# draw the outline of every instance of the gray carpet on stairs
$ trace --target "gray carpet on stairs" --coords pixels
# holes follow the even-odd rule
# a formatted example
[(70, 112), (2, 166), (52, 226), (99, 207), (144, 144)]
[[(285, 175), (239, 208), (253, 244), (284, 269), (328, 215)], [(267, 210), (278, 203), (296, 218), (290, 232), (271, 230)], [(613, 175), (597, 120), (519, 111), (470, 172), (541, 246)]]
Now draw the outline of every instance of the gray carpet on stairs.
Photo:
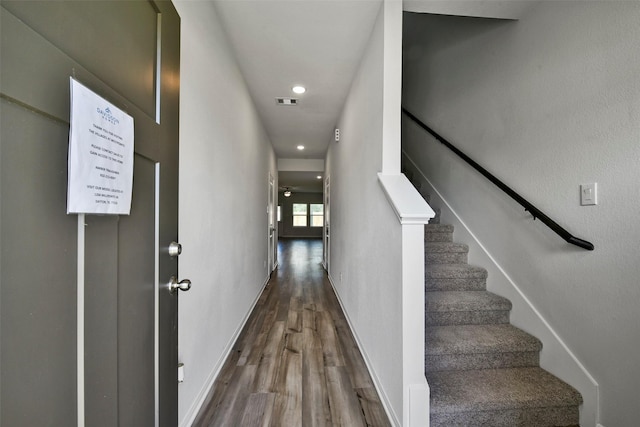
[(580, 394), (570, 386), (539, 367), (539, 355), (542, 345), (538, 339), (509, 324), (511, 302), (507, 299), (486, 291), (487, 272), (485, 268), (467, 265), (468, 246), (453, 242), (453, 226), (444, 224), (427, 224), (425, 230), (425, 372), (431, 391), (431, 426), (575, 426), (579, 424), (578, 408), (582, 401)]

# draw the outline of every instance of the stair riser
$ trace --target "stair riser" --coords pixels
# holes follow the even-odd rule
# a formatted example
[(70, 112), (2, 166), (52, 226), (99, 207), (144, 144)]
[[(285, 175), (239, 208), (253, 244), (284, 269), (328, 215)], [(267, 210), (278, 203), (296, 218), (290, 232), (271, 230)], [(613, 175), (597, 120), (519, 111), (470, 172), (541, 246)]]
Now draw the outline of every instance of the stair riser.
[(570, 426), (579, 424), (579, 412), (577, 406), (570, 406), (566, 407), (561, 407), (529, 408), (491, 411), (478, 411), (457, 413), (437, 414), (431, 413), (430, 422), (430, 427), (443, 427), (458, 426), (473, 427), (486, 426), (499, 427), (532, 426), (540, 427), (549, 426)]
[[(425, 356), (425, 372), (431, 372), (453, 370), (488, 369), (516, 367), (523, 367), (538, 366), (539, 362), (539, 351), (533, 351), (531, 352), (487, 353), (477, 354), (458, 354), (436, 355), (429, 355)], [(426, 343), (427, 349), (430, 343)]]
[(497, 310), (488, 310), (476, 311), (451, 311), (441, 312), (427, 311), (425, 314), (425, 326), (432, 326), (457, 325), (470, 324), (478, 325), (481, 324), (500, 324), (509, 323), (509, 311)]
[(453, 240), (453, 233), (444, 233), (436, 232), (432, 233), (428, 232), (425, 232), (425, 234), (424, 238), (425, 242), (452, 242)]
[(425, 289), (428, 291), (477, 291), (486, 290), (486, 278), (468, 279), (459, 278), (443, 279), (437, 279), (425, 278)]
[(428, 251), (425, 255), (425, 266), (428, 266), (430, 264), (448, 264), (467, 263), (467, 252), (434, 252), (428, 253)]
[(436, 225), (432, 224), (428, 224), (424, 226), (425, 233), (432, 232), (446, 232), (453, 233), (455, 227), (449, 224), (438, 224)]

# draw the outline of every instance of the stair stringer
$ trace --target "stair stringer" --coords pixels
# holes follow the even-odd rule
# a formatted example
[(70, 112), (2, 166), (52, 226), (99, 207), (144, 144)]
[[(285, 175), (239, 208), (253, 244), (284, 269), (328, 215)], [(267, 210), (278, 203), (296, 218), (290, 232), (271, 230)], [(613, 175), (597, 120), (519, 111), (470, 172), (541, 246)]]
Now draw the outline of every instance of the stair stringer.
[(582, 394), (583, 402), (579, 409), (581, 426), (596, 426), (600, 418), (599, 387), (597, 382), (517, 285), (467, 226), (463, 220), (411, 159), (402, 151), (403, 166), (414, 172), (413, 182), (421, 184), (421, 194), (430, 193), (430, 205), (440, 207), (441, 211), (441, 223), (454, 225), (456, 241), (469, 245), (468, 264), (481, 266), (488, 271), (487, 290), (511, 300), (510, 323), (538, 338), (544, 344), (540, 356), (540, 366), (572, 386)]

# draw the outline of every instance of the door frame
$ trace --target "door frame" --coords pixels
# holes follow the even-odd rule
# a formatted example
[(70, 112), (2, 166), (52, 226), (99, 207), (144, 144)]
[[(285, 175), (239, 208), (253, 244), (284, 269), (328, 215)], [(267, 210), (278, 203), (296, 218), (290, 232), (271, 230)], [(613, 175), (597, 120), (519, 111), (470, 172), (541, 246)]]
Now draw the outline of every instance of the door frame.
[(268, 252), (267, 263), (269, 276), (274, 271), (277, 266), (277, 242), (276, 211), (275, 207), (277, 203), (277, 189), (275, 185), (275, 180), (271, 172), (268, 173), (268, 195), (267, 218)]
[(330, 272), (329, 268), (330, 254), (330, 177), (328, 174), (325, 179), (324, 188), (324, 219), (323, 242), (323, 266), (328, 273)]

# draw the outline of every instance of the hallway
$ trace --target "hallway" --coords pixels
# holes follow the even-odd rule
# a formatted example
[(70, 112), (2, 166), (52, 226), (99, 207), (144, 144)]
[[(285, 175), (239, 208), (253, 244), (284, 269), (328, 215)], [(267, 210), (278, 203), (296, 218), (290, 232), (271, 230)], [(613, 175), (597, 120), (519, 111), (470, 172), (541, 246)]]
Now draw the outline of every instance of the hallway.
[(194, 423), (194, 426), (312, 426), (340, 425), (352, 427), (359, 426), (388, 426), (389, 422), (346, 320), (321, 264), (322, 254), (322, 240), (281, 240), (278, 244), (279, 266), (268, 283)]

